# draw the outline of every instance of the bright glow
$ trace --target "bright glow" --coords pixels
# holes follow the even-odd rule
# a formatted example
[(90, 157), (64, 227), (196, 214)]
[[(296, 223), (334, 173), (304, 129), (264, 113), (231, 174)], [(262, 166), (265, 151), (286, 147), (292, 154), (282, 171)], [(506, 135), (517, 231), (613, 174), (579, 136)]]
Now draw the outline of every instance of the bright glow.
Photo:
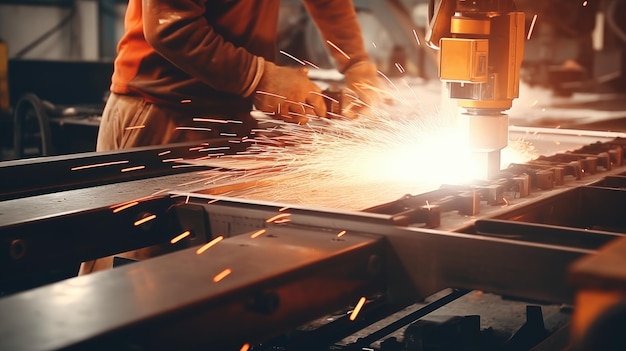
[(171, 239), (170, 242), (172, 244), (174, 244), (185, 238), (191, 234), (190, 231), (186, 231)]
[[(440, 100), (425, 97), (411, 88), (411, 83), (405, 79), (395, 83), (383, 76), (387, 82), (383, 87), (376, 87), (385, 100), (367, 108), (359, 118), (353, 120), (341, 117), (330, 119), (313, 118), (307, 125), (298, 125), (262, 117), (255, 137), (245, 141), (250, 144), (247, 150), (236, 155), (225, 155), (215, 161), (214, 165), (231, 169), (227, 172), (215, 172), (220, 177), (228, 176), (227, 181), (243, 181), (260, 185), (234, 191), (232, 195), (246, 198), (359, 210), (386, 202), (396, 200), (407, 194), (418, 194), (434, 190), (445, 184), (464, 184), (477, 179), (485, 172), (476, 168), (470, 156), (467, 126), (459, 116), (459, 106), (446, 96)], [(511, 162), (525, 162), (532, 158), (518, 152), (526, 145), (522, 139), (512, 143), (502, 151), (502, 165), (507, 166)], [(272, 217), (267, 222), (281, 222), (288, 218)], [(353, 96), (355, 105), (366, 106), (357, 96)], [(271, 126), (263, 129), (265, 122)], [(237, 169), (239, 162), (242, 168)]]
[(279, 51), (279, 52), (284, 55), (288, 57), (302, 65), (306, 65), (306, 63), (294, 56), (282, 50)]
[(141, 129), (145, 128), (145, 125), (138, 125), (134, 126), (130, 126), (125, 128), (126, 131), (130, 130)]
[(267, 230), (264, 229), (260, 230), (254, 233), (250, 236), (252, 239), (256, 238), (261, 235), (265, 233), (266, 231)]
[(222, 280), (226, 277), (232, 273), (232, 270), (228, 268), (226, 269), (214, 276), (213, 281), (217, 283), (218, 282)]
[(72, 171), (87, 169), (101, 167), (107, 166), (114, 165), (129, 163), (128, 159), (123, 161), (118, 161), (103, 163), (87, 165), (75, 167), (71, 168)]
[(154, 215), (150, 215), (143, 218), (134, 222), (134, 226), (138, 226), (152, 220), (156, 218), (157, 216), (153, 214)]
[(135, 201), (120, 206), (113, 209), (113, 213), (117, 213), (129, 208), (130, 208), (139, 204), (139, 202)]
[(288, 218), (292, 215), (288, 213), (281, 213), (267, 219), (266, 222), (269, 223)]
[(366, 298), (365, 297), (361, 297), (354, 309), (350, 315), (349, 319), (352, 321), (356, 320), (357, 317), (365, 302), (366, 302)]
[(335, 44), (329, 40), (325, 41), (333, 48), (336, 50), (347, 59), (350, 60), (350, 56), (346, 53), (340, 48)]
[(413, 30), (414, 38), (415, 38), (418, 45), (419, 46), (421, 46), (421, 43), (418, 35), (417, 34), (416, 30), (414, 28)]
[(197, 255), (201, 254), (218, 243), (224, 239), (224, 237), (222, 236), (218, 236), (206, 244), (199, 248), (196, 252)]
[(121, 172), (128, 172), (138, 170), (144, 169), (147, 167), (143, 165), (142, 166), (138, 166), (126, 168), (122, 169)]
[(527, 35), (527, 40), (530, 40), (532, 35), (537, 18), (537, 14), (536, 13), (533, 17), (529, 30), (528, 34)]

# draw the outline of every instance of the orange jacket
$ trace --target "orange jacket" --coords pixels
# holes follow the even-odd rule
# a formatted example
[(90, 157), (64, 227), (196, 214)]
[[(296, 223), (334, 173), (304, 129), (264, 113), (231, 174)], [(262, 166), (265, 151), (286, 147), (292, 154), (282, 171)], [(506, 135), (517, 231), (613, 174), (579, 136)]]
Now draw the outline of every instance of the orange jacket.
[[(273, 60), (276, 50), (276, 35), (280, 0), (129, 0), (125, 20), (125, 33), (119, 42), (111, 88), (111, 92), (140, 96), (153, 103), (215, 113), (245, 112), (251, 109), (251, 95), (262, 72), (262, 60)], [(353, 5), (351, 0), (302, 0), (326, 39), (330, 40), (349, 55), (350, 59), (331, 48), (339, 70), (343, 72), (352, 63), (367, 59)]]

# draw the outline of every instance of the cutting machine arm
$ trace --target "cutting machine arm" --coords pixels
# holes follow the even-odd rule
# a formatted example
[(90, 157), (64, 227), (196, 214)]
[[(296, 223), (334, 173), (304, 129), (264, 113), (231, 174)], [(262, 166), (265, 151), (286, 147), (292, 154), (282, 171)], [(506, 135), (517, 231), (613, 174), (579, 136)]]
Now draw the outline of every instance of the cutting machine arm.
[(508, 145), (508, 116), (502, 112), (511, 108), (513, 99), (518, 97), (519, 91), (520, 72), (523, 56), (525, 24), (524, 13), (517, 10), (513, 0), (440, 0), (432, 10), (432, 17), (426, 38), (429, 45), (439, 51), (439, 76), (442, 81), (447, 83), (449, 97), (458, 100), (458, 105), (465, 110), (462, 116), (467, 125), (471, 150), (476, 159), (479, 178), (492, 178), (500, 172), (500, 150)]

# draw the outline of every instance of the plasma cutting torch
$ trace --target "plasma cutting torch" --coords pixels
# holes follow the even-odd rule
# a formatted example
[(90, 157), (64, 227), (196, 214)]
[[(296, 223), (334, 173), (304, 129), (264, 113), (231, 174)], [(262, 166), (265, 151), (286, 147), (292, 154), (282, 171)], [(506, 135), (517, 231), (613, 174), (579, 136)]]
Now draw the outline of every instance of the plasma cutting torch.
[(517, 10), (514, 0), (431, 0), (429, 8), (430, 22), (426, 37), (429, 46), (439, 51), (438, 62), (440, 79), (447, 84), (449, 97), (458, 101), (459, 106), (463, 108), (462, 119), (469, 133), (469, 146), (481, 179), (492, 179), (500, 173), (500, 151), (508, 145), (508, 115), (502, 112), (511, 108), (513, 99), (519, 96), (520, 72), (523, 56), (525, 33), (525, 14)]

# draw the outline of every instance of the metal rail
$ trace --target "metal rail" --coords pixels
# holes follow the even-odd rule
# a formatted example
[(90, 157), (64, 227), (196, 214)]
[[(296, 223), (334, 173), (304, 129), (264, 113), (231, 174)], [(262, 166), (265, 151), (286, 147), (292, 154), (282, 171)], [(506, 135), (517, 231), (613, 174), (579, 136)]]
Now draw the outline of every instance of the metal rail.
[[(387, 215), (291, 207), (287, 210), (289, 221), (283, 224), (268, 224), (266, 219), (280, 212), (281, 205), (189, 194), (182, 206), (203, 207), (210, 219), (228, 214), (249, 220), (248, 233), (227, 238), (202, 253), (192, 248), (104, 272), (74, 278), (0, 299), (0, 315), (20, 317), (1, 319), (0, 324), (0, 349), (25, 350), (31, 349), (46, 350), (69, 348), (109, 349), (123, 347), (156, 347), (238, 349), (245, 343), (260, 342), (296, 326), (357, 302), (359, 298), (375, 293), (384, 293), (390, 304), (406, 305), (446, 288), (477, 289), (526, 299), (566, 303), (572, 302), (573, 290), (565, 280), (567, 268), (575, 260), (594, 251), (587, 247), (561, 246), (468, 234), (394, 226)], [(263, 232), (254, 231), (250, 226), (265, 227)], [(185, 222), (193, 226), (195, 221), (192, 215)]]

